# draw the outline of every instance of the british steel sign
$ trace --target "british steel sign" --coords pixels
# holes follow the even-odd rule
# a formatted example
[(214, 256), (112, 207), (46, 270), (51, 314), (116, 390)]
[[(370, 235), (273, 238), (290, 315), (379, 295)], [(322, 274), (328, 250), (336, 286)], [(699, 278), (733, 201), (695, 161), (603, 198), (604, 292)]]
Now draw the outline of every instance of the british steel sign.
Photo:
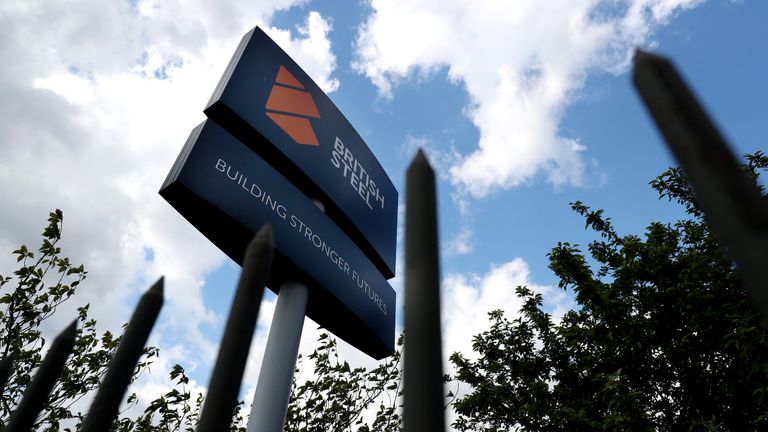
[[(362, 351), (377, 359), (390, 355), (394, 350), (395, 293), (383, 275), (353, 241), (296, 186), (258, 155), (213, 121), (208, 120), (194, 129), (162, 187), (160, 194), (200, 231), (236, 262), (241, 262), (247, 244), (262, 225), (268, 222), (274, 228), (276, 253), (268, 284), (275, 293), (284, 282), (302, 282), (310, 289), (307, 316)], [(301, 141), (310, 141), (311, 133), (287, 127)]]
[(321, 201), (328, 216), (338, 224), (369, 258), (386, 278), (394, 277), (395, 270), (397, 192), (388, 176), (358, 133), (328, 97), (291, 58), (258, 27), (245, 35), (208, 104), (205, 113), (268, 162), (309, 197)]

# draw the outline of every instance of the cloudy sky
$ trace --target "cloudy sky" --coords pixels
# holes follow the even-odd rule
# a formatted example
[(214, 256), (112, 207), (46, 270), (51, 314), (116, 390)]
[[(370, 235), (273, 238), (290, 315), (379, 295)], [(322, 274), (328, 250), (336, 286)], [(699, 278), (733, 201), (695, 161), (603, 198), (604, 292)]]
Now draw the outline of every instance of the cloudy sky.
[[(767, 27), (768, 3), (761, 0), (512, 0), (505, 1), (385, 0), (333, 2), (282, 0), (211, 2), (198, 0), (54, 1), (4, 0), (0, 3), (0, 56), (0, 203), (0, 275), (15, 269), (9, 252), (21, 244), (36, 245), (48, 211), (59, 207), (65, 214), (63, 247), (75, 262), (83, 263), (90, 273), (73, 304), (89, 303), (103, 329), (117, 329), (127, 319), (140, 293), (161, 274), (166, 276), (167, 302), (151, 342), (161, 348), (161, 359), (137, 389), (144, 400), (162, 392), (170, 364), (181, 362), (201, 389), (207, 382), (239, 269), (156, 194), (192, 127), (204, 119), (202, 111), (241, 36), (256, 25), (264, 29), (329, 95), (372, 149), (403, 196), (403, 173), (417, 148), (424, 148), (439, 174), (440, 221), (444, 339), (445, 351), (469, 351), (472, 336), (486, 328), (486, 312), (500, 307), (513, 315), (519, 306), (513, 288), (524, 283), (541, 293), (556, 316), (572, 304), (547, 267), (546, 253), (559, 241), (584, 244), (591, 238), (567, 203), (578, 200), (605, 210), (623, 233), (640, 233), (651, 220), (673, 220), (680, 212), (656, 197), (646, 184), (673, 162), (632, 89), (628, 74), (634, 47), (648, 48), (673, 58), (740, 154), (764, 148), (768, 133)], [(270, 294), (264, 300), (244, 385), (246, 393), (255, 385), (275, 298)], [(318, 330), (309, 320), (305, 326), (301, 350), (311, 352)], [(72, 305), (47, 326), (56, 332), (75, 316)], [(343, 356), (357, 365), (374, 362), (342, 343)], [(390, 283), (401, 294), (401, 272)]]

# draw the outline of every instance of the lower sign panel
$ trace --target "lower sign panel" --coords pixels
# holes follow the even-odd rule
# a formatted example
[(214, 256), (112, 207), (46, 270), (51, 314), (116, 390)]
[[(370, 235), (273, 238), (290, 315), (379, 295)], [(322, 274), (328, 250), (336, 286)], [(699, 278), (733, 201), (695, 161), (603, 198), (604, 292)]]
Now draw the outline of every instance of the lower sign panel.
[(377, 360), (394, 353), (395, 292), (372, 263), (343, 232), (298, 189), (257, 155), (214, 122), (208, 120), (194, 129), (159, 193), (202, 233), (236, 262), (241, 262), (246, 246), (257, 230), (265, 223), (271, 224), (275, 232), (276, 254), (268, 285), (276, 293), (283, 282), (300, 282), (306, 284), (310, 291), (307, 315), (317, 323)]

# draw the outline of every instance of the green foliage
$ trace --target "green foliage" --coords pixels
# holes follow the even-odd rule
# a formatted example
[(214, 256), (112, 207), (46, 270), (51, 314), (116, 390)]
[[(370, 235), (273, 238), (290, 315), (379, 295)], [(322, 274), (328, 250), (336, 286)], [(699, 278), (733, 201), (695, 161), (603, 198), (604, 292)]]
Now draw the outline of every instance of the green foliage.
[[(0, 357), (15, 355), (12, 372), (0, 398), (0, 427), (6, 423), (41, 362), (46, 341), (40, 330), (41, 324), (55, 313), (60, 305), (72, 297), (87, 274), (82, 264), (75, 266), (63, 255), (59, 245), (63, 229), (63, 212), (57, 210), (50, 213), (41, 246), (34, 252), (24, 245), (13, 252), (20, 266), (12, 278), (0, 275)], [(121, 340), (110, 332), (99, 333), (96, 321), (88, 317), (89, 304), (78, 308), (79, 329), (72, 354), (35, 424), (35, 430), (66, 431), (77, 430), (86, 413), (72, 411), (73, 405), (98, 386)], [(203, 400), (199, 393), (193, 403), (187, 387), (188, 379), (182, 367), (177, 364), (170, 373), (174, 388), (150, 403), (143, 413), (134, 419), (124, 417), (115, 422), (112, 429), (118, 431), (193, 431)], [(158, 355), (158, 348), (144, 347), (143, 354), (133, 373), (132, 381), (147, 370), (153, 358)], [(240, 413), (241, 404), (234, 414), (233, 431), (245, 431)], [(135, 393), (128, 396), (128, 408), (135, 406), (139, 402)]]
[[(116, 432), (154, 432), (158, 431), (167, 432), (176, 431), (195, 432), (204, 400), (202, 393), (196, 393), (193, 399), (191, 390), (187, 388), (189, 380), (183, 367), (175, 364), (170, 373), (170, 377), (175, 386), (171, 390), (150, 402), (148, 406), (141, 415), (134, 419), (124, 417), (114, 424), (112, 430)], [(245, 432), (245, 421), (242, 415), (243, 401), (236, 406), (233, 416), (233, 420), (230, 428), (230, 432)], [(136, 399), (133, 394), (128, 403), (135, 403)]]
[[(0, 355), (4, 358), (9, 355), (16, 355), (11, 374), (0, 398), (0, 423), (5, 424), (42, 359), (41, 352), (47, 343), (40, 330), (41, 324), (55, 313), (58, 307), (73, 296), (78, 286), (86, 277), (87, 273), (82, 265), (74, 265), (62, 254), (59, 245), (63, 228), (63, 214), (59, 209), (49, 214), (48, 223), (42, 234), (43, 240), (36, 252), (23, 245), (13, 252), (20, 266), (13, 277), (0, 276)], [(81, 413), (71, 411), (72, 405), (96, 387), (121, 339), (108, 332), (99, 334), (96, 328), (96, 321), (88, 318), (89, 305), (78, 308), (79, 328), (73, 352), (35, 425), (35, 430), (60, 430), (62, 422), (78, 422), (82, 417)], [(157, 354), (157, 349), (148, 346), (143, 353), (144, 362)]]
[[(560, 288), (573, 290), (578, 306), (556, 322), (542, 309), (542, 296), (522, 286), (516, 289), (524, 304), (516, 318), (510, 320), (500, 311), (491, 312), (491, 328), (474, 338), (473, 349), (479, 356), (475, 361), (457, 352), (451, 356), (458, 380), (470, 385), (470, 392), (453, 403), (458, 416), (454, 428), (477, 431), (518, 430), (768, 430), (768, 334), (737, 277), (737, 271), (709, 230), (682, 171), (671, 168), (650, 183), (660, 196), (683, 205), (689, 217), (672, 224), (650, 223), (643, 237), (618, 234), (602, 210), (592, 210), (580, 202), (571, 204), (574, 211), (585, 218), (586, 226), (601, 236), (586, 247), (594, 266), (579, 246), (561, 242), (549, 253), (550, 267), (560, 279)], [(754, 181), (768, 166), (768, 157), (761, 153), (750, 155), (744, 169)]]
[[(401, 417), (398, 411), (401, 396), (400, 377), (402, 338), (398, 341), (398, 349), (395, 354), (371, 370), (363, 367), (352, 368), (348, 362), (339, 360), (336, 340), (327, 333), (322, 333), (318, 339), (318, 347), (307, 357), (313, 364), (312, 377), (299, 386), (298, 381), (304, 361), (300, 355), (292, 387), (284, 430), (291, 432), (353, 431), (358, 432), (395, 432), (401, 430)], [(195, 430), (204, 400), (202, 394), (193, 395), (187, 387), (189, 380), (181, 366), (176, 365), (170, 373), (175, 387), (150, 403), (143, 413), (136, 419), (122, 418), (112, 430), (119, 432), (182, 431), (191, 432)], [(242, 412), (246, 404), (242, 401), (236, 406), (230, 432), (244, 432), (247, 424)], [(363, 419), (363, 413), (369, 411), (371, 419)]]
[[(392, 432), (401, 430), (401, 417), (398, 410), (401, 395), (400, 380), (402, 337), (398, 340), (396, 353), (371, 370), (362, 367), (351, 368), (348, 362), (339, 360), (336, 340), (327, 333), (322, 333), (318, 339), (319, 347), (307, 357), (314, 363), (313, 378), (298, 386), (296, 375), (300, 374), (302, 361), (301, 356), (296, 371), (285, 424), (285, 431), (296, 432), (354, 431), (359, 432), (379, 431), (384, 432)], [(362, 416), (368, 409), (373, 417), (371, 422)], [(373, 405), (378, 403), (378, 409)]]

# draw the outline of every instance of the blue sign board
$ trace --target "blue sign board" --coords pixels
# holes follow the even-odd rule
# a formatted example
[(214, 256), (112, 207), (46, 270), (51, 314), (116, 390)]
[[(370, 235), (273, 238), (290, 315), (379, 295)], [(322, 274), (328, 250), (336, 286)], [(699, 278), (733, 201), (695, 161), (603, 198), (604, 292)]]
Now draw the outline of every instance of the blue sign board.
[(364, 141), (330, 99), (290, 57), (257, 26), (245, 35), (205, 110), (206, 114), (267, 161), (300, 188), (304, 194), (323, 203), (328, 216), (337, 223), (371, 260), (385, 277), (392, 278), (395, 272), (396, 227), (398, 196), (393, 184)]
[(276, 253), (268, 284), (276, 293), (283, 282), (300, 282), (308, 286), (310, 294), (306, 314), (319, 324), (377, 360), (394, 353), (395, 293), (380, 271), (349, 237), (300, 190), (258, 155), (235, 138), (215, 122), (208, 120), (194, 129), (162, 187), (159, 193), (208, 238), (236, 262), (241, 262), (247, 244), (263, 224), (270, 223), (275, 233)]

